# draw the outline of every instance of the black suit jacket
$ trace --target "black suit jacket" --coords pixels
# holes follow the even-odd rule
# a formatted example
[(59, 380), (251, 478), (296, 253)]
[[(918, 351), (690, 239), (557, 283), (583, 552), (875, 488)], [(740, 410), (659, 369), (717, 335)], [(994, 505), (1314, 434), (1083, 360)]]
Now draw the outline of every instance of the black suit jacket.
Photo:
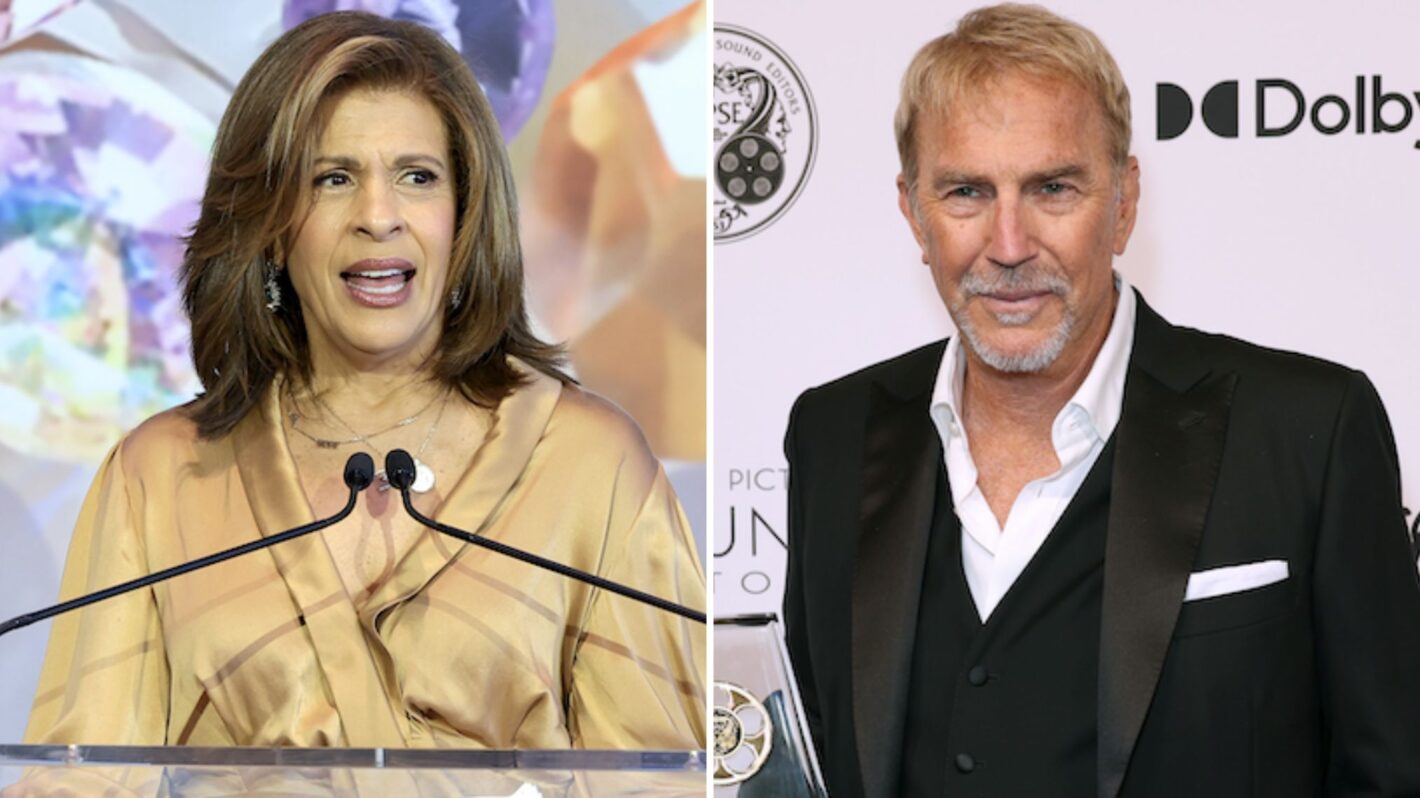
[[(1239, 795), (1420, 795), (1420, 581), (1403, 517), (1393, 436), (1378, 396), (1363, 374), (1324, 362), (1170, 325), (1140, 301), (1115, 450), (1105, 564), (1098, 691), (1098, 796)], [(830, 792), (836, 798), (893, 796), (899, 773), (906, 696), (922, 571), (942, 447), (927, 412), (945, 342), (938, 342), (806, 392), (795, 404), (785, 445), (790, 467), (789, 560), (784, 607), (787, 641)], [(1190, 571), (1275, 559), (1289, 562), (1288, 580), (1252, 591), (1183, 603)]]

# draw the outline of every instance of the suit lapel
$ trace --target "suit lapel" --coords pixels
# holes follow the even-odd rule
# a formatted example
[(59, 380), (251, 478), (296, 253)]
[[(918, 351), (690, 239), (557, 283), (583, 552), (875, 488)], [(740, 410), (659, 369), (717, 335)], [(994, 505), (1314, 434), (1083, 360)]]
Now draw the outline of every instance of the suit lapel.
[(1104, 573), (1099, 684), (1099, 797), (1114, 798), (1121, 788), (1131, 756), (1160, 675), (1202, 533), (1221, 463), (1236, 373), (1212, 374), (1184, 337), (1139, 299), (1133, 354), (1126, 380), (1121, 420), (1118, 424)]
[(852, 593), (852, 684), (854, 729), (866, 796), (891, 795), (900, 756), (913, 642), (941, 449), (928, 413), (932, 383), (944, 348), (928, 347), (870, 390), (863, 458), (859, 524)]

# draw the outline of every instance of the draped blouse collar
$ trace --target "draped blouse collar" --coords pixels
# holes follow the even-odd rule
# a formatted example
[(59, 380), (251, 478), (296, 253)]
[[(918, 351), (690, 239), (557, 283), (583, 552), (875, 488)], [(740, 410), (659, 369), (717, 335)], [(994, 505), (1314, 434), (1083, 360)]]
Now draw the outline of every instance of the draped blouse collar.
[[(402, 711), (393, 668), (377, 627), (382, 612), (417, 594), (469, 544), (426, 530), (397, 565), (394, 573), (359, 610), (350, 599), (325, 544), (313, 534), (268, 549), (301, 614), (341, 719), (349, 747), (405, 745), (410, 737), (409, 720)], [(528, 382), (507, 395), (496, 408), (488, 431), (469, 465), (432, 517), (475, 533), (482, 529), (527, 466), (547, 426), (561, 392), (561, 382), (513, 360)], [(255, 409), (231, 433), (235, 459), (247, 497), (263, 538), (315, 520), (285, 436), (279, 403), (279, 386), (273, 383)]]

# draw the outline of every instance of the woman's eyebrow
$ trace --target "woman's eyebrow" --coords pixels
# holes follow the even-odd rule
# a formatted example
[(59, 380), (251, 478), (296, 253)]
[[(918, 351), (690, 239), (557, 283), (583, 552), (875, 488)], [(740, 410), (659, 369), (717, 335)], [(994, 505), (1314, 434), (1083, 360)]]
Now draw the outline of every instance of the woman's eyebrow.
[[(446, 167), (443, 159), (435, 155), (415, 152), (400, 155), (394, 160), (393, 166), (400, 167), (418, 163), (427, 163), (442, 169)], [(329, 165), (356, 171), (362, 168), (360, 160), (349, 155), (320, 155), (315, 158), (314, 163), (318, 165)]]

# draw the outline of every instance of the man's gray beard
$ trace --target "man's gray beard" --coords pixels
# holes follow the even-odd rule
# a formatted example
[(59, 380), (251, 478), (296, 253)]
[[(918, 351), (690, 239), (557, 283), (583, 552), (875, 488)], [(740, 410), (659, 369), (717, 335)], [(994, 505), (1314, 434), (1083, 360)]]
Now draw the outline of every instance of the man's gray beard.
[[(1047, 340), (1033, 350), (1022, 353), (1006, 353), (991, 348), (971, 322), (965, 306), (971, 298), (1007, 289), (1046, 290), (1065, 299), (1071, 286), (1065, 275), (1043, 271), (1027, 265), (998, 270), (996, 280), (985, 279), (972, 272), (965, 274), (960, 283), (964, 299), (948, 308), (964, 342), (981, 361), (995, 370), (1005, 373), (1034, 373), (1042, 371), (1055, 362), (1071, 339), (1076, 321), (1072, 307), (1066, 302), (1063, 316)], [(998, 323), (1006, 327), (1023, 325), (1030, 320), (1029, 314), (995, 314)]]
[[(995, 370), (1005, 373), (1034, 373), (1046, 370), (1060, 355), (1072, 336), (1074, 325), (1074, 315), (1068, 310), (1047, 340), (1033, 350), (1022, 353), (1005, 353), (993, 349), (983, 340), (970, 320), (964, 313), (954, 320), (965, 343), (980, 360)], [(997, 317), (1003, 321), (1009, 317)]]

